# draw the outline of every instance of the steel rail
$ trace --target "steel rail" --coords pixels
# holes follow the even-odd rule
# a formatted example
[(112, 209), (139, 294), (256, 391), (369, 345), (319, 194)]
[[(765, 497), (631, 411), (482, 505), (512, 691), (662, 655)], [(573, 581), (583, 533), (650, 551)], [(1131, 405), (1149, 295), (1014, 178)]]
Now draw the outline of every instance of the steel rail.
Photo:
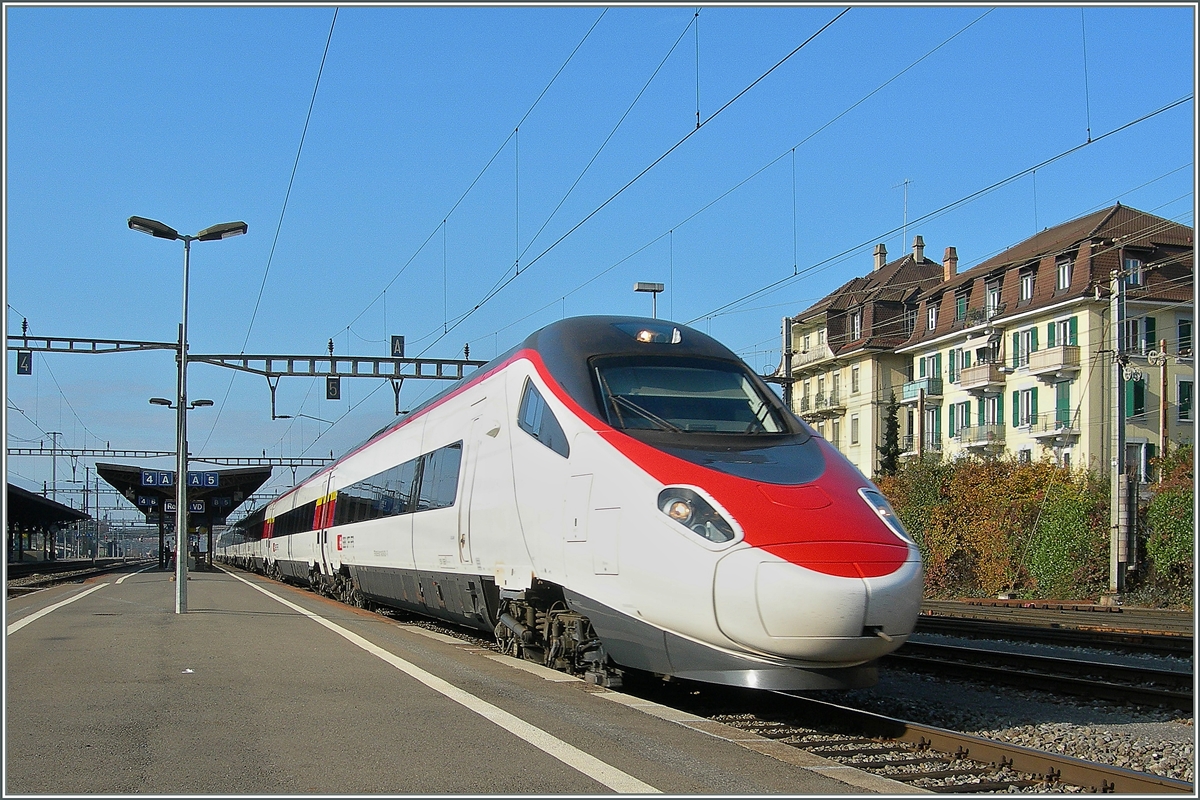
[[(1029, 670), (1030, 665), (1041, 669), (1055, 669), (1068, 660), (989, 651), (974, 651), (969, 656), (956, 648), (947, 647), (937, 652), (928, 649), (923, 656), (915, 647), (912, 653), (896, 652), (885, 657), (887, 663), (897, 664), (918, 670), (1044, 691), (1066, 693), (1123, 704), (1150, 705), (1188, 711), (1193, 708), (1193, 695), (1189, 691), (1134, 685)], [(1176, 685), (1183, 679), (1190, 684), (1191, 675), (1162, 670), (1114, 669), (1127, 676), (1140, 672), (1144, 681), (1151, 673)], [(984, 658), (974, 653), (994, 655), (993, 664), (954, 660), (957, 656), (967, 659)], [(1105, 671), (1111, 666), (1092, 662), (1077, 662), (1078, 667)], [(995, 666), (997, 660), (1008, 666)]]
[(1193, 636), (1184, 634), (1169, 634), (1161, 632), (1125, 631), (1110, 629), (1082, 629), (1014, 624), (986, 620), (920, 615), (915, 628), (920, 632), (975, 636), (993, 639), (1007, 638), (1016, 640), (1075, 646), (1128, 648), (1132, 650), (1180, 655), (1191, 655), (1193, 651)]
[[(1082, 787), (1091, 791), (1145, 794), (1174, 793), (1195, 794), (1193, 783), (1011, 744), (978, 736), (915, 723), (805, 697), (776, 692), (775, 696), (795, 705), (810, 716), (818, 715), (866, 735), (898, 740), (977, 761)], [(962, 791), (963, 787), (954, 787), (949, 791)]]

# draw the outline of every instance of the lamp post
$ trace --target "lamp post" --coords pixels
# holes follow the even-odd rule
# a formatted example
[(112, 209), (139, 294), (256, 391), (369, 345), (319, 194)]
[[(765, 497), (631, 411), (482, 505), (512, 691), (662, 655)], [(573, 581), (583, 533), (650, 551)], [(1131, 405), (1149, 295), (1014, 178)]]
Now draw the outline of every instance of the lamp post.
[(186, 591), (188, 530), (187, 521), (187, 455), (186, 414), (189, 407), (187, 400), (187, 340), (190, 242), (220, 240), (247, 233), (246, 222), (229, 222), (211, 226), (194, 235), (179, 234), (176, 230), (158, 221), (132, 215), (128, 220), (129, 228), (159, 238), (184, 241), (183, 291), (182, 298), (182, 319), (179, 330), (178, 374), (177, 383), (177, 435), (176, 502), (176, 614), (185, 613), (187, 609)]
[(657, 294), (663, 292), (665, 287), (663, 283), (643, 282), (635, 282), (634, 289), (635, 292), (645, 292), (652, 293), (652, 314), (653, 318), (657, 318), (656, 307)]

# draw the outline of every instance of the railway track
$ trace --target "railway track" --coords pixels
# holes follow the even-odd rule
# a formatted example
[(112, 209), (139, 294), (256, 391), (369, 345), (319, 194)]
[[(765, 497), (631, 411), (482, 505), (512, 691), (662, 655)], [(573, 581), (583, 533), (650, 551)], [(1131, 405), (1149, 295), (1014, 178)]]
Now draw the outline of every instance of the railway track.
[(1141, 666), (1133, 666), (997, 650), (910, 641), (884, 659), (884, 663), (932, 673), (1058, 693), (1064, 693), (1118, 703), (1159, 706), (1188, 712), (1193, 708), (1192, 673)]
[(1081, 627), (1064, 627), (1066, 620), (1054, 622), (1053, 618), (1038, 622), (1025, 618), (1010, 617), (1006, 620), (997, 618), (969, 618), (921, 613), (916, 625), (916, 631), (971, 638), (990, 639), (1005, 639), (1065, 646), (1098, 647), (1185, 657), (1191, 656), (1194, 644), (1194, 636), (1181, 630), (1168, 632), (1161, 630), (1120, 628), (1112, 625), (1098, 624)]
[(82, 580), (128, 566), (149, 564), (154, 559), (127, 560), (117, 559), (98, 559), (94, 565), (89, 561), (74, 560), (66, 561), (12, 563), (7, 564), (6, 596), (11, 597), (29, 593), (60, 583)]
[(1075, 791), (1146, 794), (1195, 794), (1192, 783), (1043, 751), (933, 726), (910, 722), (813, 698), (784, 693), (688, 686), (686, 692), (663, 692), (639, 686), (632, 690), (668, 705), (768, 738), (834, 761), (936, 793), (986, 793)]

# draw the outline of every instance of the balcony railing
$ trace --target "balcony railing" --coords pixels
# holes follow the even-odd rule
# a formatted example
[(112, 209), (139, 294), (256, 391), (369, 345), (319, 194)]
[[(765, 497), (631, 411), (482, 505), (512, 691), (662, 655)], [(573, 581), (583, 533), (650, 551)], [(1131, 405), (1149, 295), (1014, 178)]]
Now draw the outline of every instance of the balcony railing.
[(963, 427), (959, 430), (955, 437), (963, 447), (978, 447), (1003, 444), (1005, 440), (1005, 429), (1004, 425), (987, 424)]
[(833, 354), (828, 345), (823, 344), (806, 351), (795, 351), (792, 356), (792, 365), (793, 369), (800, 369), (821, 361), (832, 358)]
[[(924, 446), (923, 448), (925, 452), (940, 452), (942, 449), (942, 443), (941, 438), (930, 433), (926, 433), (924, 439)], [(902, 454), (915, 454), (917, 438), (913, 433), (900, 437)]]
[(991, 389), (1002, 389), (1005, 382), (1005, 375), (1001, 369), (1001, 365), (997, 363), (983, 362), (961, 369), (958, 382), (960, 388), (966, 391), (977, 391)]
[(1036, 438), (1057, 437), (1074, 437), (1079, 435), (1079, 429), (1077, 424), (1072, 418), (1070, 411), (1057, 411), (1031, 416), (1027, 422), (1030, 434)]
[(1080, 348), (1076, 345), (1064, 345), (1028, 353), (1028, 366), (1031, 374), (1040, 375), (1048, 373), (1071, 372), (1080, 370)]
[(942, 396), (943, 386), (942, 378), (924, 378), (917, 380), (904, 383), (902, 389), (902, 402), (909, 402), (917, 400), (920, 390), (924, 389), (926, 398), (938, 397)]

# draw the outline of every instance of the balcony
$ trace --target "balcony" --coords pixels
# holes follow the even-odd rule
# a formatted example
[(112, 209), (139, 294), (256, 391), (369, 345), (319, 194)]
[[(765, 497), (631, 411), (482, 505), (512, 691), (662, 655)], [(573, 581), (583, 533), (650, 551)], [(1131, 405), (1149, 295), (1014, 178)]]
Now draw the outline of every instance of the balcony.
[(932, 400), (939, 403), (943, 390), (943, 382), (941, 378), (924, 378), (904, 383), (902, 389), (902, 404), (916, 403), (921, 390), (924, 390), (926, 402)]
[(1028, 354), (1028, 365), (1029, 373), (1044, 381), (1052, 382), (1072, 376), (1080, 371), (1080, 348), (1076, 345), (1063, 345), (1042, 350), (1035, 351)]
[(845, 413), (845, 407), (844, 402), (840, 400), (838, 392), (832, 391), (825, 394), (816, 394), (813, 398), (811, 413), (813, 417), (828, 418), (840, 416)]
[(827, 345), (823, 344), (806, 351), (794, 351), (792, 357), (792, 370), (799, 371), (810, 368), (814, 365), (831, 359), (835, 356)]
[(958, 384), (960, 388), (974, 395), (997, 394), (1002, 393), (1005, 383), (1005, 375), (1000, 364), (996, 363), (983, 362), (962, 369), (959, 376)]
[[(916, 446), (917, 438), (913, 433), (900, 437), (901, 456), (915, 456), (917, 453)], [(941, 438), (930, 433), (925, 433), (923, 452), (941, 452), (942, 448)]]
[[(1080, 433), (1078, 423), (1072, 419), (1070, 411), (1057, 412), (1040, 414), (1032, 417), (1028, 420), (1029, 433), (1036, 439), (1061, 441), (1078, 437)], [(1044, 440), (1044, 445), (1050, 442)]]
[(955, 437), (959, 444), (965, 448), (1003, 447), (1005, 440), (1005, 427), (1001, 425), (985, 425), (970, 426), (960, 429)]

